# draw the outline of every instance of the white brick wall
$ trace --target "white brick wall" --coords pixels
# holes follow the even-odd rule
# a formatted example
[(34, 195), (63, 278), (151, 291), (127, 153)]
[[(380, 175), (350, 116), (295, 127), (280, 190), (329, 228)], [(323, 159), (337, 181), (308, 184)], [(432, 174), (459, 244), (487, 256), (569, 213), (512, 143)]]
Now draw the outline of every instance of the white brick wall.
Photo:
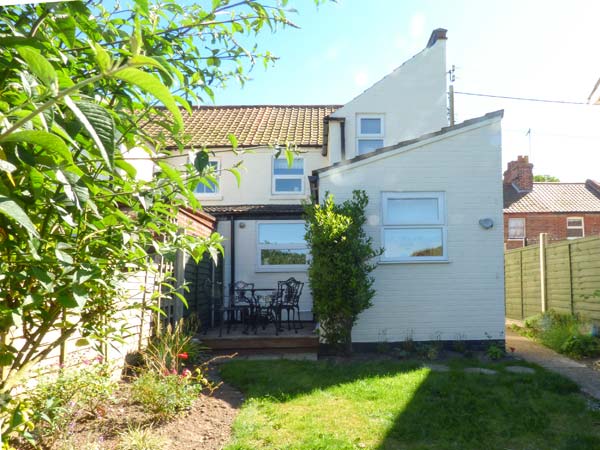
[[(337, 203), (352, 197), (352, 189), (365, 189), (370, 201), (367, 211), (369, 222), (366, 232), (373, 237), (375, 246), (381, 246), (381, 191), (442, 191), (446, 193), (448, 263), (406, 263), (380, 264), (374, 272), (376, 295), (373, 306), (362, 314), (353, 332), (353, 342), (402, 341), (410, 334), (416, 340), (481, 339), (503, 337), (504, 323), (503, 281), (503, 238), (500, 119), (496, 117), (428, 140), (320, 174), (319, 191), (322, 197), (327, 190), (334, 195)], [(485, 231), (478, 223), (479, 218), (493, 218), (494, 228)]]

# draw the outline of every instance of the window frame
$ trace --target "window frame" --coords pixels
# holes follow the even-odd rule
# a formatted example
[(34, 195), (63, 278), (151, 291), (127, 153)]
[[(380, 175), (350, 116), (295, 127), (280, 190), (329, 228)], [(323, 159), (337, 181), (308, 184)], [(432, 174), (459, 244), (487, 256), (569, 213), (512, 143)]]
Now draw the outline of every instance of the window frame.
[[(382, 219), (381, 232), (381, 245), (385, 250), (385, 234), (386, 230), (418, 229), (437, 229), (441, 230), (442, 244), (442, 255), (438, 256), (429, 256), (385, 257), (385, 251), (380, 257), (380, 262), (387, 263), (433, 263), (448, 262), (447, 221), (447, 214), (446, 197), (445, 192), (440, 191), (438, 192), (382, 192), (381, 201), (381, 215)], [(438, 205), (438, 214), (439, 220), (428, 223), (394, 223), (389, 219), (388, 208), (388, 200), (418, 199), (424, 198), (433, 198), (437, 199)]]
[[(215, 177), (214, 177), (217, 182), (215, 186), (215, 192), (196, 192), (196, 189), (199, 184), (201, 184), (206, 187), (206, 186), (199, 181), (194, 188), (194, 196), (202, 198), (212, 198), (221, 196), (221, 179), (220, 181), (221, 161), (218, 159), (209, 159), (208, 163), (209, 165), (214, 163), (216, 165), (215, 172)], [(192, 154), (190, 156), (190, 163), (193, 164)]]
[(309, 250), (307, 243), (301, 244), (292, 244), (288, 243), (278, 244), (261, 244), (260, 239), (260, 226), (264, 224), (300, 224), (305, 225), (305, 220), (262, 220), (256, 222), (256, 263), (257, 265), (256, 272), (302, 272), (308, 270), (308, 262), (310, 259), (310, 252), (307, 253), (307, 264), (297, 264), (275, 265), (262, 264), (261, 251), (264, 250), (274, 249), (291, 250)]
[[(271, 175), (272, 180), (271, 187), (271, 195), (285, 195), (289, 196), (291, 195), (304, 196), (306, 188), (305, 185), (305, 180), (304, 180), (306, 171), (305, 158), (303, 157), (294, 156), (294, 161), (298, 160), (302, 161), (302, 175), (275, 175), (275, 161), (279, 159), (285, 161), (285, 158), (279, 158), (273, 157), (272, 160)], [(301, 184), (301, 191), (276, 191), (276, 180), (281, 179), (298, 179), (299, 177)]]
[[(566, 230), (567, 238), (568, 240), (579, 239), (585, 237), (585, 226), (584, 217), (582, 216), (572, 216), (566, 218)], [(581, 236), (573, 236), (569, 237), (568, 234), (568, 230), (581, 230)], [(581, 220), (581, 225), (579, 226), (569, 226), (569, 220)]]
[[(526, 218), (522, 217), (510, 217), (508, 218), (507, 227), (507, 240), (511, 240), (520, 241), (524, 240), (526, 237), (526, 230), (527, 222)], [(519, 237), (511, 237), (510, 234), (510, 222), (514, 220), (522, 220), (523, 222), (523, 236)]]
[[(372, 114), (357, 114), (356, 129), (356, 155), (361, 155), (368, 154), (374, 151), (361, 153), (359, 149), (359, 141), (367, 141), (382, 140), (382, 147), (386, 146), (385, 145), (385, 114)], [(380, 119), (380, 133), (376, 134), (372, 133), (362, 133), (361, 126), (361, 119)]]

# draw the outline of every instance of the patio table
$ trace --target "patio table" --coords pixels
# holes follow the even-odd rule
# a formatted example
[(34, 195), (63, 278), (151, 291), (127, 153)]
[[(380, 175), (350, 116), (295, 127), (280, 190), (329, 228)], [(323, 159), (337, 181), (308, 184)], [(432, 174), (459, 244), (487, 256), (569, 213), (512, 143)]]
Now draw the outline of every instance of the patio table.
[(264, 330), (269, 323), (275, 324), (276, 334), (277, 336), (279, 331), (277, 312), (275, 303), (277, 294), (277, 288), (256, 288), (252, 290), (252, 296), (254, 300), (253, 311), (254, 318), (255, 334), (262, 321), (262, 326)]

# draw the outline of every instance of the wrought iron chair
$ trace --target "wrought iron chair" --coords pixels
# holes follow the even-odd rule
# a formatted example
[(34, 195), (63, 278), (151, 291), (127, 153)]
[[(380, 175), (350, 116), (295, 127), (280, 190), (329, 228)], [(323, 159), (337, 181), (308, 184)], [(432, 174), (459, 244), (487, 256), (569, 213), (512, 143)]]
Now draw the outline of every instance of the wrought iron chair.
[(242, 281), (238, 281), (233, 284), (229, 307), (231, 314), (229, 315), (227, 333), (229, 333), (231, 328), (232, 323), (239, 322), (243, 323), (247, 326), (244, 331), (247, 331), (249, 326), (256, 326), (253, 322), (255, 302), (254, 299), (254, 283), (249, 283)]
[(279, 323), (278, 328), (279, 331), (283, 331), (282, 324), (282, 312), (285, 310), (287, 314), (287, 320), (288, 330), (294, 329), (295, 333), (303, 326), (300, 320), (299, 300), (303, 289), (304, 283), (299, 281), (292, 277), (284, 281), (278, 281), (278, 288), (276, 297), (277, 301), (275, 306)]
[(223, 285), (221, 282), (214, 282), (209, 279), (206, 279), (203, 284), (202, 288), (204, 295), (210, 302), (210, 313), (209, 324), (204, 325), (204, 334), (207, 334), (209, 328), (218, 324), (219, 328), (219, 336), (221, 338), (224, 319), (225, 315), (229, 315), (233, 314), (233, 310), (230, 309), (229, 306), (224, 304)]

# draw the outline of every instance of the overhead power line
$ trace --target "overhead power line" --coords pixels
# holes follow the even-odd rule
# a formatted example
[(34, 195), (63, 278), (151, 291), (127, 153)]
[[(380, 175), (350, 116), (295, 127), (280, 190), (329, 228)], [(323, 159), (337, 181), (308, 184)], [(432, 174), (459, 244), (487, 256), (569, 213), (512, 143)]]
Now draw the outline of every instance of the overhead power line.
[(530, 98), (507, 96), (495, 95), (489, 94), (475, 93), (455, 91), (454, 93), (457, 94), (472, 96), (483, 97), (495, 98), (513, 100), (525, 101), (536, 102), (548, 103), (563, 104), (578, 105), (599, 106), (583, 102), (578, 102), (558, 100), (540, 99), (534, 98)]

